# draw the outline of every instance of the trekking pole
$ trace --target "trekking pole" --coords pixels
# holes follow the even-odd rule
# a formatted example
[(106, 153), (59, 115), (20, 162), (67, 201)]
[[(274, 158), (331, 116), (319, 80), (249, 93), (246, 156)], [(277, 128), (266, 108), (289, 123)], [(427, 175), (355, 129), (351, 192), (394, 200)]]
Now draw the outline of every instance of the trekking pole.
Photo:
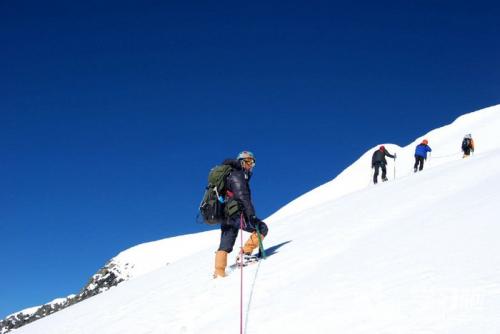
[(266, 258), (266, 254), (265, 250), (263, 246), (261, 234), (259, 230), (259, 226), (260, 225), (256, 224), (256, 230), (258, 238), (259, 244), (259, 251), (261, 255), (261, 258), (264, 259)]
[(396, 157), (394, 157), (394, 161), (393, 172), (394, 176), (393, 178), (395, 181), (396, 177)]

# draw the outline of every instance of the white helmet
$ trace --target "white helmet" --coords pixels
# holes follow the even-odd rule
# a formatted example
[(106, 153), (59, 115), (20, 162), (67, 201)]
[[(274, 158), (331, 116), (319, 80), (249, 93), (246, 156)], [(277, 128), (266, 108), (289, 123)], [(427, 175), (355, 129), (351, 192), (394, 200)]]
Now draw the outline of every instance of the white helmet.
[(253, 153), (249, 151), (243, 151), (239, 153), (237, 157), (237, 160), (249, 159), (253, 159), (255, 162), (255, 157)]
[(255, 166), (255, 157), (253, 153), (249, 151), (243, 151), (238, 154), (237, 159), (243, 167), (246, 164), (252, 168), (256, 167)]

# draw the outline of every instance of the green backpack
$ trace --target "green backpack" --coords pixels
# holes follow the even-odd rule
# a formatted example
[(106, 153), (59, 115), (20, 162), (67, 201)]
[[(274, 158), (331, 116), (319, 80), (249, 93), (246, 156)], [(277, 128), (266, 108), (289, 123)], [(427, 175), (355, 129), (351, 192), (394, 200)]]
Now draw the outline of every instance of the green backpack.
[(209, 225), (213, 225), (222, 223), (226, 217), (229, 217), (239, 211), (239, 207), (237, 201), (230, 199), (226, 202), (225, 194), (227, 189), (226, 188), (225, 183), (227, 176), (232, 172), (232, 167), (228, 165), (217, 165), (210, 170), (208, 177), (208, 183), (201, 203), (199, 209), (203, 222)]

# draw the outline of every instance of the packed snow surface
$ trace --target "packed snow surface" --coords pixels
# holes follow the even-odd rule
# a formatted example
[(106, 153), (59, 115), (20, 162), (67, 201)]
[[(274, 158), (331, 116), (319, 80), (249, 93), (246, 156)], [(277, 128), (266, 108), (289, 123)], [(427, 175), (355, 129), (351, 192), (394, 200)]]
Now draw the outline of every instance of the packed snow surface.
[[(500, 106), (461, 116), (452, 124), (432, 131), (404, 148), (385, 143), (390, 153), (397, 152), (396, 169), (389, 158), (387, 183), (371, 184), (370, 158), (375, 146), (332, 181), (298, 198), (267, 219), (270, 232), (264, 242), (269, 256), (258, 264), (245, 267), (243, 274), (243, 333), (264, 333), (420, 334), (500, 334), (500, 258), (498, 208), (500, 199)], [(114, 260), (128, 267), (130, 279), (117, 287), (15, 331), (16, 334), (91, 334), (240, 333), (240, 270), (235, 271), (223, 279), (212, 280), (214, 255), (219, 239), (218, 230), (167, 239), (134, 247), (118, 255)], [(413, 147), (426, 137), (433, 151), (422, 172), (413, 174)], [(461, 139), (470, 132), (476, 142), (476, 151), (472, 157), (463, 160), (460, 150)], [(237, 255), (233, 251), (230, 261)]]

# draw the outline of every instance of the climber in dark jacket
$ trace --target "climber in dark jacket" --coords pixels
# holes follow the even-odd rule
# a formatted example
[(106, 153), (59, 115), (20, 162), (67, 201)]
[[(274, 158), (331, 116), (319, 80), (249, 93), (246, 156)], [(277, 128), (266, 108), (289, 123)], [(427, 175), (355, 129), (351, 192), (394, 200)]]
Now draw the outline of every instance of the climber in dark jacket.
[(225, 269), (227, 265), (227, 254), (232, 252), (240, 227), (243, 223), (242, 229), (247, 232), (251, 233), (250, 237), (246, 242), (242, 250), (244, 254), (249, 255), (259, 246), (259, 238), (257, 234), (257, 228), (260, 233), (262, 238), (266, 236), (268, 232), (268, 226), (256, 216), (255, 210), (252, 202), (249, 181), (252, 174), (252, 170), (255, 165), (255, 157), (250, 151), (243, 151), (238, 156), (236, 160), (225, 160), (223, 164), (232, 166), (232, 172), (228, 175), (225, 183), (227, 190), (225, 203), (226, 208), (236, 208), (225, 210), (226, 221), (221, 224), (221, 236), (219, 248), (216, 254), (214, 278), (225, 276)]
[(461, 148), (463, 152), (463, 158), (466, 158), (470, 156), (471, 152), (473, 153), (474, 151), (474, 142), (471, 136), (471, 134), (466, 134), (462, 142)]
[(374, 173), (373, 180), (374, 184), (377, 184), (378, 180), (379, 168), (383, 169), (382, 170), (382, 181), (384, 182), (388, 180), (386, 176), (387, 171), (386, 168), (387, 162), (385, 158), (387, 156), (394, 159), (396, 158), (396, 154), (393, 155), (388, 152), (383, 145), (378, 148), (379, 149), (374, 152), (372, 156), (372, 162), (371, 167), (375, 170)]

